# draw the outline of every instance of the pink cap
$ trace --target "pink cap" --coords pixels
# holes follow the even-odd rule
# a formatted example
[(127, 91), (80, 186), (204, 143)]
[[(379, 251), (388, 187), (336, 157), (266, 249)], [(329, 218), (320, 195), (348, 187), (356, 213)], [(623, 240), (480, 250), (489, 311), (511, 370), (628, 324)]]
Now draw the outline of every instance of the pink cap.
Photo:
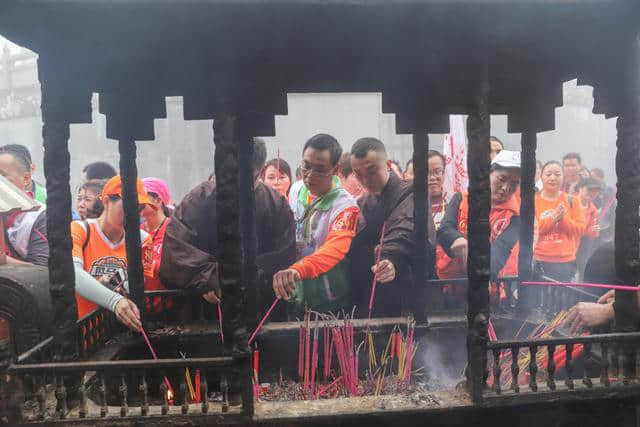
[(142, 179), (145, 191), (148, 193), (153, 193), (157, 194), (160, 199), (164, 204), (165, 206), (169, 206), (171, 203), (171, 199), (169, 187), (165, 181), (159, 178), (150, 177)]

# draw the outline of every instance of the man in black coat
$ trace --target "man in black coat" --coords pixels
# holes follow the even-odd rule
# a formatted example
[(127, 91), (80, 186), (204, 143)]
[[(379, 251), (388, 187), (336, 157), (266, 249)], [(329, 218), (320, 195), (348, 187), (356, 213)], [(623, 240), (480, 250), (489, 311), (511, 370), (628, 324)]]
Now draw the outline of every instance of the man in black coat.
[[(177, 207), (168, 226), (164, 240), (161, 265), (158, 275), (164, 284), (171, 288), (191, 289), (203, 294), (206, 300), (212, 303), (218, 303), (213, 291), (218, 289), (217, 264), (216, 196), (215, 183), (206, 181), (194, 188)], [(256, 138), (254, 148), (254, 182), (256, 233), (257, 241), (256, 262), (259, 276), (257, 293), (258, 303), (256, 318), (261, 318), (273, 301), (273, 292), (271, 288), (271, 279), (274, 273), (287, 267), (295, 261), (295, 226), (292, 213), (286, 200), (279, 194), (257, 179), (266, 161), (266, 149), (263, 141)], [(285, 305), (281, 304), (270, 316), (271, 321), (286, 319)]]
[[(378, 283), (376, 287), (373, 310), (375, 316), (400, 316), (403, 309), (410, 309), (422, 294), (422, 285), (413, 288), (411, 268), (415, 246), (413, 230), (414, 226), (414, 205), (412, 184), (404, 181), (390, 171), (390, 163), (383, 143), (375, 138), (362, 138), (354, 143), (351, 152), (351, 163), (354, 173), (365, 189), (367, 193), (358, 200), (361, 214), (358, 233), (354, 239), (348, 256), (353, 293), (361, 317), (367, 316), (374, 273)], [(380, 261), (376, 264), (377, 249), (384, 224), (384, 235)], [(434, 236), (433, 218), (427, 211), (428, 228), (430, 236)], [(433, 246), (427, 241), (429, 254), (428, 259), (433, 261)]]

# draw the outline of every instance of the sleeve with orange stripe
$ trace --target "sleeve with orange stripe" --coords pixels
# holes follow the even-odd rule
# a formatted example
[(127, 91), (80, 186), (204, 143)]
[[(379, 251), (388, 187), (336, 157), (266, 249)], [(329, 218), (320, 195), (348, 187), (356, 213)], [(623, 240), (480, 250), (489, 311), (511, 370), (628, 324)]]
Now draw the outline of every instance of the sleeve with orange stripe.
[(358, 207), (352, 207), (341, 211), (331, 225), (329, 233), (324, 243), (312, 254), (301, 259), (290, 267), (298, 272), (302, 279), (311, 279), (328, 272), (341, 262), (349, 251), (351, 243), (356, 232), (357, 223), (359, 211)]

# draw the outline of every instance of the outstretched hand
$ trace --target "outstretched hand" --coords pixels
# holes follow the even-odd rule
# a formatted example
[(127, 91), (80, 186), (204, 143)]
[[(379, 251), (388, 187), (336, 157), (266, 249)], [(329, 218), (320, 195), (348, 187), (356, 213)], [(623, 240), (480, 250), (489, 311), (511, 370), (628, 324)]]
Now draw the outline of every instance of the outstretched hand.
[(568, 326), (572, 334), (575, 334), (585, 327), (592, 327), (604, 325), (614, 317), (613, 303), (594, 303), (580, 302), (573, 307), (569, 312), (564, 322), (564, 325)]
[(140, 313), (138, 307), (130, 299), (126, 298), (121, 298), (118, 302), (115, 307), (114, 311), (117, 319), (126, 326), (134, 331), (139, 332), (142, 330), (142, 324), (140, 318)]
[(382, 284), (388, 283), (394, 280), (396, 275), (395, 268), (392, 262), (386, 259), (384, 259), (377, 264), (371, 267), (371, 271), (376, 275), (376, 281)]
[(291, 269), (287, 269), (278, 272), (274, 274), (273, 279), (273, 288), (277, 298), (287, 300), (295, 295), (296, 287), (296, 281), (302, 280), (297, 270)]

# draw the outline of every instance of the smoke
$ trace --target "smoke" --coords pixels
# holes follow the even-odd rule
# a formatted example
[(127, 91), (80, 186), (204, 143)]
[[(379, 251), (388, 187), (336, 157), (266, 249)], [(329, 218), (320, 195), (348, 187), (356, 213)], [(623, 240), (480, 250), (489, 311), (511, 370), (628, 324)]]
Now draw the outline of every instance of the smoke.
[(454, 389), (459, 382), (463, 379), (463, 372), (467, 361), (465, 331), (443, 330), (435, 334), (428, 334), (420, 340), (417, 357), (421, 363), (413, 366), (421, 366), (425, 368), (422, 376), (425, 386), (429, 390), (439, 390)]

